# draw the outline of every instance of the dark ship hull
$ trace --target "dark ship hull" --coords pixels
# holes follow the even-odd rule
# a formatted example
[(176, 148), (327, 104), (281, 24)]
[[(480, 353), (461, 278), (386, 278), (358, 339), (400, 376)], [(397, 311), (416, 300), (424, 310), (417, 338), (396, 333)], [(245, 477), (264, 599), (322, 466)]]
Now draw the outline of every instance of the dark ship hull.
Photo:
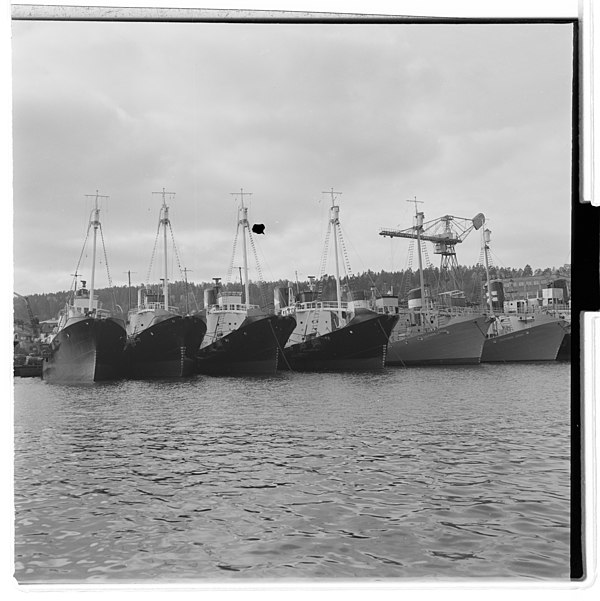
[(400, 338), (396, 340), (393, 333), (388, 346), (386, 365), (414, 366), (419, 365), (442, 365), (479, 364), (484, 346), (487, 318), (483, 315), (457, 319), (432, 331)]
[(379, 314), (366, 310), (360, 312), (345, 326), (332, 332), (290, 346), (284, 349), (284, 356), (279, 365), (280, 369), (288, 369), (296, 371), (317, 371), (378, 370), (384, 367), (388, 340), (393, 327), (397, 321), (397, 316)]
[(197, 352), (206, 331), (206, 324), (199, 316), (184, 316), (174, 315), (162, 320), (135, 334), (128, 337), (125, 352), (125, 362), (127, 375), (132, 378), (161, 378), (186, 377), (195, 374), (195, 360)]
[(481, 361), (486, 362), (548, 361), (555, 361), (566, 331), (559, 321), (553, 321), (532, 326), (505, 334), (490, 337), (485, 340)]
[(280, 355), (285, 344), (296, 324), (295, 319), (291, 316), (265, 315), (246, 317), (239, 328), (198, 351), (196, 361), (197, 373), (215, 375), (264, 374), (272, 374), (276, 372)]
[(96, 318), (88, 317), (79, 319), (67, 325), (57, 333), (44, 360), (42, 374), (43, 379), (52, 383), (86, 384), (97, 381), (117, 379), (123, 376), (123, 353), (126, 340), (126, 334), (123, 321), (111, 318)]

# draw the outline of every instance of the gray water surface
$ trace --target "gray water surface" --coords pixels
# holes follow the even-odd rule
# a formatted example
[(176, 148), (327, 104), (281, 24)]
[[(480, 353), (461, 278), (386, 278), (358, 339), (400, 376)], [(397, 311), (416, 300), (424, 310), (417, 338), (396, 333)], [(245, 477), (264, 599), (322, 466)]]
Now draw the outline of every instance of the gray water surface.
[(15, 379), (15, 576), (20, 583), (206, 582), (240, 580), (462, 579), (466, 578), (569, 579), (570, 365), (559, 363), (438, 368), (387, 369), (378, 374), (281, 374), (266, 378), (195, 378), (174, 382), (127, 381), (81, 387), (50, 385), (38, 379)]

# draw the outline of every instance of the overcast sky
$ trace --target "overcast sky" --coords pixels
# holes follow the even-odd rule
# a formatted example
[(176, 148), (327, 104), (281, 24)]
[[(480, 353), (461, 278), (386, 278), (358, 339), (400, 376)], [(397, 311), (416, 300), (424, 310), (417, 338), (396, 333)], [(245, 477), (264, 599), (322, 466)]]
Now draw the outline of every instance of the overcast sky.
[[(340, 216), (352, 271), (406, 269), (409, 241), (379, 237), (380, 227), (410, 228), (415, 206), (405, 201), (416, 196), (427, 221), (449, 214), (469, 218), (482, 211), (492, 232), (493, 263), (502, 266), (557, 267), (570, 261), (571, 136), (572, 118), (572, 28), (571, 24), (391, 25), (127, 23), (103, 22), (13, 22), (14, 290), (24, 294), (68, 289), (81, 251), (95, 191), (110, 198), (101, 202), (101, 219), (113, 285), (125, 284), (130, 269), (133, 284), (146, 281), (156, 234), (162, 189), (176, 193), (169, 201), (172, 226), (182, 265), (193, 282), (227, 275), (237, 220), (235, 192), (247, 191), (251, 223), (265, 223), (265, 236), (255, 236), (263, 275), (267, 280), (318, 275), (330, 201), (323, 191), (339, 190)], [(480, 259), (480, 233), (474, 232), (457, 248), (459, 263), (473, 265)], [(109, 283), (101, 264), (96, 285)], [(90, 252), (80, 272), (89, 278)], [(174, 259), (170, 278), (182, 279)], [(440, 263), (430, 246), (428, 254), (434, 265)], [(251, 259), (251, 279), (258, 278)], [(162, 277), (153, 269), (151, 281)]]

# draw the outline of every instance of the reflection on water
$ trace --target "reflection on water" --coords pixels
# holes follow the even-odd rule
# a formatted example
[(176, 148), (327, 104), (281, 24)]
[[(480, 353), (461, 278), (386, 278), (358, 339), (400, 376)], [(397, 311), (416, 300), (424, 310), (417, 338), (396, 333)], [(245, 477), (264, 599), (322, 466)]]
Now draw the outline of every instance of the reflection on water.
[(30, 378), (15, 381), (15, 436), (16, 576), (19, 582), (207, 581), (236, 579), (467, 578), (569, 578), (569, 365), (557, 363), (544, 365), (484, 365), (466, 368), (388, 369), (379, 374), (283, 374), (268, 378), (194, 378), (178, 382), (122, 382), (83, 387), (61, 387)]

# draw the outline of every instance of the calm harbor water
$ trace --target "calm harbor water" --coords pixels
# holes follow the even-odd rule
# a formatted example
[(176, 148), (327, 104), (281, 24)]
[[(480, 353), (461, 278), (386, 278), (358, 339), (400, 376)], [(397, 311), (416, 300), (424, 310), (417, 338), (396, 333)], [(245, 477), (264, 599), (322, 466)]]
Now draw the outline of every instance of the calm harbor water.
[(15, 576), (20, 583), (208, 582), (242, 580), (462, 579), (466, 578), (565, 579), (569, 578), (570, 364), (563, 363), (438, 368), (389, 369), (377, 374), (281, 374), (266, 378), (197, 378), (176, 382), (127, 381), (82, 387), (51, 386), (37, 379), (15, 379)]

